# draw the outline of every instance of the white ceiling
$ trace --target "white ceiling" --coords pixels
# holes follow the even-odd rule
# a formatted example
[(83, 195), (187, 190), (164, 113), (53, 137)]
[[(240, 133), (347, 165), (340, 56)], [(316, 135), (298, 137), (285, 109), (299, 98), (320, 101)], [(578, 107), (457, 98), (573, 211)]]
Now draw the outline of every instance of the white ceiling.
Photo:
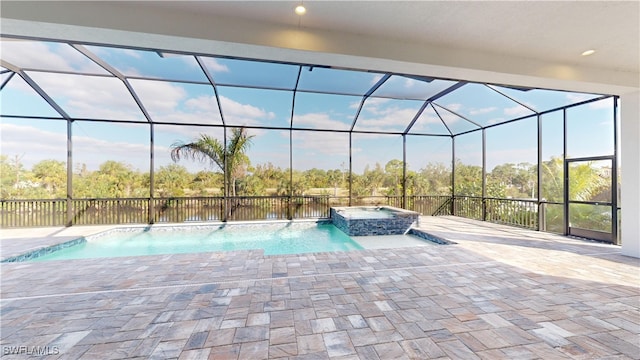
[[(251, 20), (276, 24), (386, 38), (401, 41), (504, 54), (543, 60), (559, 63), (598, 67), (637, 73), (640, 68), (640, 1), (630, 1), (461, 1), (306, 1), (307, 14), (299, 18), (293, 11), (298, 1), (174, 1), (142, 2), (137, 4), (147, 8), (167, 8), (177, 12), (189, 12)], [(594, 55), (586, 57), (579, 56), (586, 49), (598, 50)]]
[[(293, 11), (300, 1), (25, 1), (1, 0), (1, 34), (116, 45), (184, 52), (304, 63), (493, 83), (618, 95), (637, 91), (640, 87), (640, 1), (330, 1), (306, 0), (307, 14), (300, 18)], [(596, 54), (587, 57), (579, 56), (586, 49), (596, 49)]]

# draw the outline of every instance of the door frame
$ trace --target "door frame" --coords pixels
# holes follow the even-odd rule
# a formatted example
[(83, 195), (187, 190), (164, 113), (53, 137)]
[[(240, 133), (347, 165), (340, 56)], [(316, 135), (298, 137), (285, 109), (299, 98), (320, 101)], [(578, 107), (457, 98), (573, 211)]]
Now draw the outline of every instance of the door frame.
[[(596, 156), (592, 157), (571, 158), (564, 160), (564, 231), (565, 235), (569, 235), (597, 240), (617, 244), (618, 242), (617, 236), (618, 232), (618, 198), (617, 161), (615, 156)], [(577, 201), (569, 199), (569, 187), (570, 179), (569, 170), (571, 163), (601, 161), (611, 161), (611, 202), (587, 201)], [(611, 207), (611, 233), (587, 229), (575, 228), (570, 226), (570, 204), (580, 204), (606, 206)]]

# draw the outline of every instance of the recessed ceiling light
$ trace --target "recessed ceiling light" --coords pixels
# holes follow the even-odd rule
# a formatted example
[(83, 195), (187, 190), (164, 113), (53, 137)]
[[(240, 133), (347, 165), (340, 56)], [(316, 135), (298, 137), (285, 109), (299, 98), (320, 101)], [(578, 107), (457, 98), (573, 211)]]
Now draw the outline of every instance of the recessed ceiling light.
[(595, 51), (596, 50), (590, 49), (585, 51), (580, 55), (584, 56), (588, 56), (591, 55), (595, 53)]
[(301, 16), (305, 14), (306, 12), (306, 8), (301, 4), (302, 5), (298, 5), (295, 9), (295, 12), (296, 14)]

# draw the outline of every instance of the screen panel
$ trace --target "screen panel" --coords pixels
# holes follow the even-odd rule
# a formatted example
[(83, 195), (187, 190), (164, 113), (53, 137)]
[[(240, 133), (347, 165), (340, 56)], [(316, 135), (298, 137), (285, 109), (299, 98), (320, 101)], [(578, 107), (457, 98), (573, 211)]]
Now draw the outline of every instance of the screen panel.
[(482, 131), (476, 131), (471, 133), (460, 135), (455, 137), (455, 195), (460, 196), (482, 196)]
[(102, 46), (86, 46), (86, 48), (104, 60), (104, 61), (124, 75), (130, 77), (140, 77), (156, 79), (190, 81), (209, 82), (196, 60), (194, 56), (171, 53), (119, 48)]
[(486, 183), (486, 193), (488, 197), (526, 199), (537, 199), (537, 159), (538, 155), (537, 146), (537, 117), (532, 117), (510, 123), (486, 129), (486, 170), (487, 174)]
[[(0, 190), (2, 199), (65, 199), (67, 192), (67, 122), (59, 120), (45, 120), (0, 118), (0, 161), (1, 165), (0, 174), (1, 183)], [(37, 226), (42, 224), (32, 224)]]
[(216, 97), (212, 86), (206, 85), (161, 81), (141, 80), (131, 80), (131, 85), (154, 123), (181, 123), (194, 124), (223, 125)]
[(74, 198), (118, 198), (149, 197), (150, 129), (149, 124), (125, 124), (103, 123), (87, 121), (75, 121), (72, 125), (72, 134), (74, 170), (73, 174)]
[(291, 124), (291, 109), (293, 102), (293, 92), (289, 91), (271, 90), (229, 87), (218, 86), (218, 90), (220, 99), (222, 114), (226, 125), (237, 126), (260, 126), (284, 128), (289, 128)]
[(114, 77), (106, 77), (51, 73), (27, 72), (36, 82), (64, 110), (73, 118), (90, 119), (101, 119), (146, 122), (147, 121), (131, 94), (127, 89), (122, 81)]
[(371, 197), (388, 196), (398, 196), (402, 194), (402, 147), (402, 136), (398, 135), (358, 134), (353, 133), (352, 138), (352, 164), (353, 168), (352, 193), (354, 197)]
[(452, 141), (450, 137), (421, 136), (407, 136), (406, 144), (407, 154), (407, 195), (451, 195), (451, 176), (452, 154)]
[(602, 100), (578, 106), (567, 109), (567, 158), (577, 158), (595, 156), (613, 155), (614, 151), (614, 125), (613, 118), (614, 114), (613, 103), (613, 97)]

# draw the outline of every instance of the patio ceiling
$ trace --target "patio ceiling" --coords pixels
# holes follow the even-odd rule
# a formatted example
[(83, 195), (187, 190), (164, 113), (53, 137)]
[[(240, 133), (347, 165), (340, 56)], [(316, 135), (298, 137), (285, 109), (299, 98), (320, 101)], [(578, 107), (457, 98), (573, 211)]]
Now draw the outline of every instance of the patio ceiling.
[(158, 49), (140, 49), (9, 38), (1, 38), (1, 82), (2, 116), (16, 118), (53, 118), (57, 119), (224, 126), (240, 126), (262, 128), (450, 136), (517, 119), (530, 117), (557, 108), (592, 99), (602, 95), (540, 89), (520, 88), (404, 74), (378, 72), (365, 69), (348, 69), (312, 64), (262, 61), (258, 59), (218, 57), (213, 54), (176, 53)]

